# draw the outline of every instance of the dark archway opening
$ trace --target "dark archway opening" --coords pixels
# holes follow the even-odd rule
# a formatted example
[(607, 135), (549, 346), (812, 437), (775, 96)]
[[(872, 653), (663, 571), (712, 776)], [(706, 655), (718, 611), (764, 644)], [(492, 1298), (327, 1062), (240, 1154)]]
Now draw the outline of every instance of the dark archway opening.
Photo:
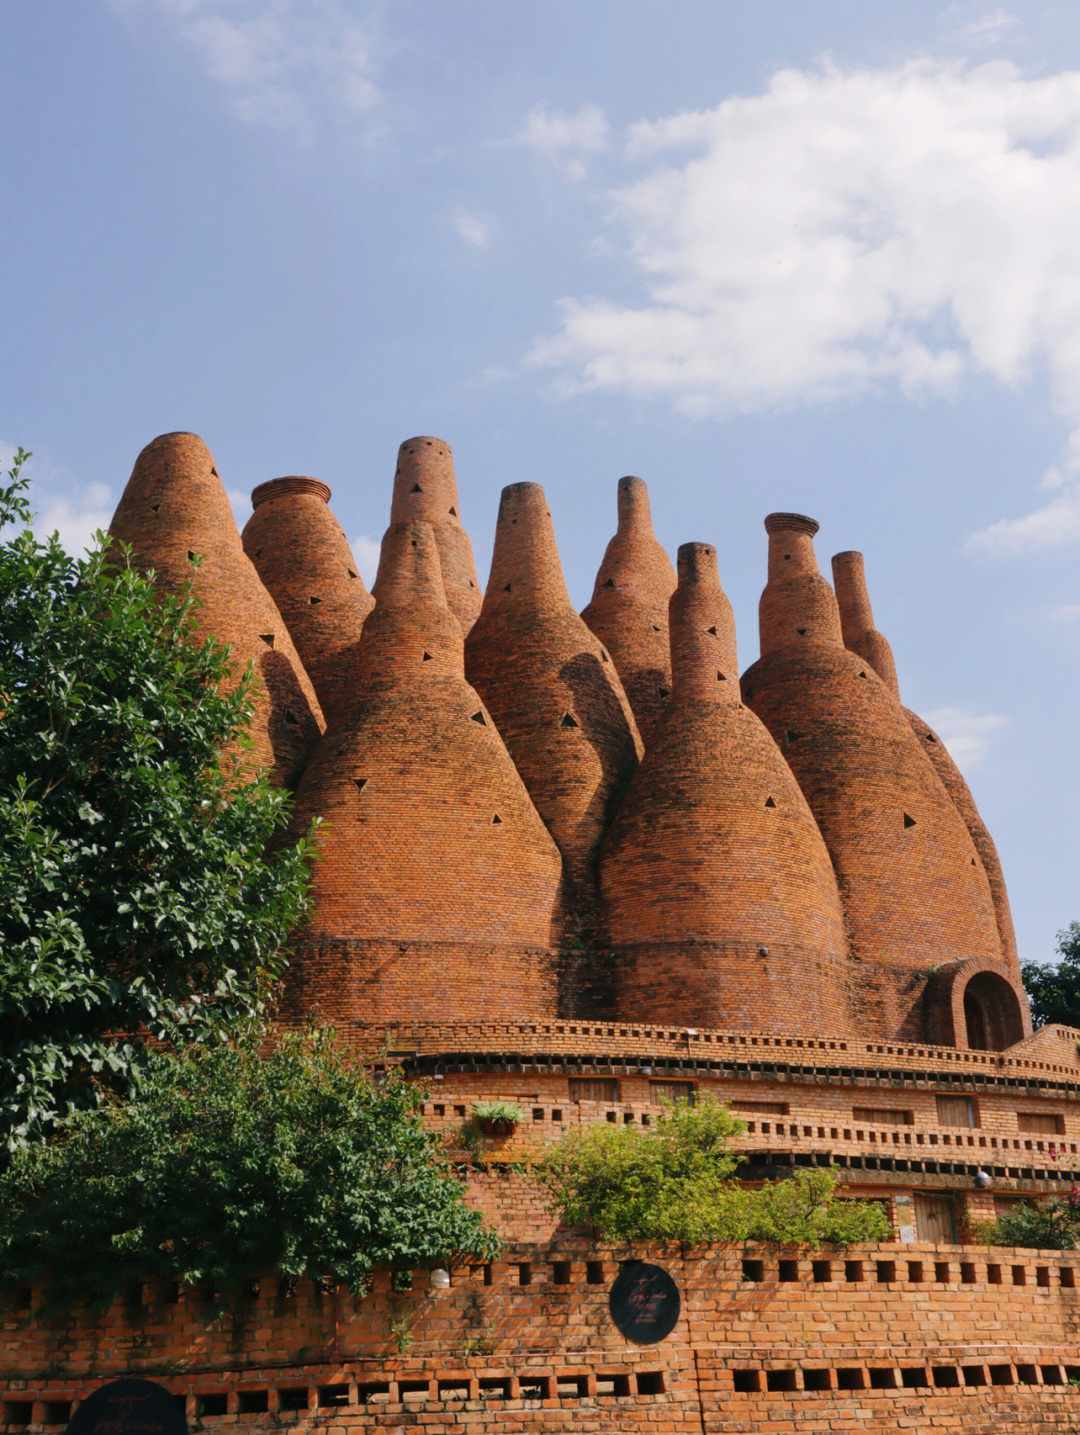
[(1004, 1050), (1022, 1040), (1024, 1034), (1022, 1013), (1018, 996), (1010, 984), (1003, 977), (991, 972), (980, 972), (970, 979), (964, 993), (964, 1013), (968, 1048), (978, 1050)]

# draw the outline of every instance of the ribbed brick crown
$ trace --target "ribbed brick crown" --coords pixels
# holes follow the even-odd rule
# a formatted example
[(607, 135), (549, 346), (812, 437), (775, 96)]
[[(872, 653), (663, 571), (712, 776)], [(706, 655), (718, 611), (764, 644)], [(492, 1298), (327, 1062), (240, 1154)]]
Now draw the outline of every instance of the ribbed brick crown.
[(670, 702), (600, 851), (601, 895), (608, 932), (619, 958), (619, 1007), (623, 1018), (782, 1031), (845, 1033), (851, 1026), (844, 994), (846, 947), (840, 902), (828, 852), (798, 785), (764, 726), (740, 701), (734, 626), (730, 605), (719, 583), (714, 547), (689, 543), (678, 550), (679, 584), (670, 602), (673, 684)]
[(351, 689), (352, 677), (342, 657), (358, 641), (365, 618), (373, 606), (343, 530), (329, 508), (330, 488), (318, 479), (288, 475), (260, 485), (252, 493), (253, 512), (242, 533), (243, 546), (282, 615), (314, 687), (328, 722), (332, 722)]
[(591, 877), (593, 853), (615, 805), (641, 754), (641, 744), (634, 718), (609, 654), (570, 605), (545, 495), (539, 484), (519, 483), (503, 489), (496, 530), (491, 573), (481, 614), (466, 640), (466, 674), (487, 704), (537, 808), (562, 851), (571, 877), (579, 883)]
[(298, 832), (316, 815), (329, 821), (313, 876), (314, 914), (304, 930), (291, 981), (294, 1001), (346, 1020), (426, 1014), (454, 1019), (523, 1009), (533, 1014), (555, 1010), (549, 945), (562, 872), (560, 858), (478, 694), (464, 681), (460, 627), (445, 603), (432, 525), (413, 520), (394, 525), (384, 543), (377, 602), (360, 639), (354, 703), (320, 746), (297, 791), (295, 825)]
[(831, 587), (819, 571), (812, 539), (819, 525), (812, 519), (799, 514), (772, 513), (764, 521), (769, 538), (768, 559), (768, 582), (759, 604), (760, 647), (763, 656), (776, 651), (798, 651), (815, 643), (842, 647), (841, 625), (836, 600)]
[(466, 634), (479, 613), (482, 599), (470, 540), (461, 523), (458, 489), (450, 446), (439, 438), (419, 436), (407, 440), (400, 445), (394, 480), (390, 519), (391, 527), (404, 521), (415, 519), (431, 523), (439, 551), (447, 602)]
[[(213, 634), (231, 646), (237, 673), (253, 660), (259, 680), (254, 696), (252, 763), (270, 769), (278, 782), (292, 783), (319, 737), (322, 719), (319, 703), (282, 616), (244, 552), (227, 497), (211, 453), (201, 439), (190, 433), (171, 433), (156, 438), (140, 453), (110, 525), (111, 536), (131, 546), (133, 563), (142, 570), (153, 569), (163, 586), (173, 592), (189, 577), (203, 606), (197, 615), (200, 633)], [(191, 565), (191, 554), (202, 555), (197, 571)]]
[(894, 656), (888, 640), (876, 629), (866, 582), (863, 554), (853, 551), (833, 555), (832, 564), (836, 595), (840, 613), (843, 640), (846, 647), (867, 661), (899, 700), (899, 688)]
[[(904, 707), (903, 712), (969, 832), (990, 885), (1003, 956), (1014, 970), (1018, 970), (1018, 954), (1010, 905), (999, 855), (993, 840), (978, 811), (969, 787), (938, 734), (918, 715)], [(887, 639), (875, 629), (866, 580), (863, 554), (848, 551), (832, 558), (846, 646), (870, 663), (899, 701), (899, 691), (893, 654)]]
[[(996, 956), (1000, 946), (988, 882), (969, 834), (891, 693), (868, 663), (840, 645), (838, 612), (827, 582), (811, 567), (812, 551), (797, 558), (786, 529), (770, 531), (770, 578), (761, 602), (764, 655), (743, 677), (743, 696), (769, 729), (795, 774), (823, 833), (837, 874), (853, 947), (859, 957), (923, 969), (959, 959)], [(787, 571), (794, 562), (811, 582), (793, 581)], [(765, 647), (766, 631), (775, 639)]]

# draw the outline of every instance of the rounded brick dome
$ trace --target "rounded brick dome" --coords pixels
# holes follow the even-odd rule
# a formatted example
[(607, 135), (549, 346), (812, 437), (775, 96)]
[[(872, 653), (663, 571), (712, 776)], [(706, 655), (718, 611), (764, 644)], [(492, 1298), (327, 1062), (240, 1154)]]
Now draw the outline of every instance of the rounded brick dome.
[[(253, 661), (258, 680), (253, 697), (251, 762), (272, 772), (277, 782), (294, 783), (319, 737), (323, 719), (319, 703), (280, 613), (243, 549), (232, 511), (212, 455), (201, 439), (191, 433), (171, 433), (156, 438), (140, 453), (110, 525), (110, 535), (131, 547), (131, 563), (143, 570), (153, 569), (161, 585), (174, 592), (189, 578), (202, 605), (195, 618), (201, 633), (212, 634), (231, 646), (237, 674)], [(193, 554), (202, 558), (198, 568), (192, 566)]]
[(431, 524), (438, 548), (447, 601), (466, 635), (479, 612), (482, 600), (470, 539), (461, 524), (459, 499), (451, 448), (444, 440), (428, 436), (416, 436), (400, 444), (394, 480), (390, 519), (391, 528), (406, 520), (421, 520)]
[[(839, 882), (853, 953), (862, 960), (925, 971), (947, 961), (996, 955), (1000, 947), (988, 881), (969, 833), (890, 691), (868, 662), (843, 647), (839, 612), (831, 588), (818, 571), (806, 519), (769, 518), (769, 579), (760, 604), (762, 657), (743, 675), (743, 695), (771, 732), (801, 786), (826, 841)], [(871, 1019), (879, 1030), (899, 1029), (915, 1035), (916, 1011), (906, 995), (893, 993)]]
[(561, 879), (561, 860), (485, 707), (464, 678), (460, 626), (445, 602), (435, 536), (430, 523), (408, 521), (392, 526), (384, 540), (375, 607), (365, 624), (356, 657), (353, 701), (319, 747), (297, 791), (294, 822), (299, 832), (317, 815), (328, 822), (313, 873), (314, 914), (299, 936), (289, 980), (289, 1002), (300, 1011), (318, 1007), (339, 1021), (375, 1020), (391, 1012), (398, 1018), (452, 1019), (553, 1013), (556, 1001), (552, 937)]
[[(1013, 971), (1019, 970), (1015, 932), (1000, 859), (995, 844), (979, 813), (967, 784), (938, 734), (920, 716), (903, 707), (904, 714), (969, 832), (989, 882), (1001, 946), (1001, 955)], [(875, 627), (866, 580), (863, 554), (856, 552), (846, 552), (833, 556), (832, 563), (845, 646), (869, 662), (899, 702), (899, 690), (894, 659), (890, 643)]]
[(630, 476), (621, 478), (617, 485), (618, 517), (617, 531), (609, 542), (595, 582), (592, 599), (580, 616), (611, 654), (635, 716), (643, 742), (647, 748), (671, 688), (671, 661), (668, 634), (668, 603), (677, 583), (669, 557), (654, 536), (647, 487), (641, 478)]
[(706, 544), (687, 544), (678, 549), (679, 582), (669, 605), (673, 674), (670, 702), (600, 851), (600, 884), (605, 923), (618, 963), (619, 1015), (626, 1020), (789, 1032), (844, 1034), (851, 1029), (845, 991), (847, 954), (840, 900), (828, 852), (804, 797), (764, 725), (740, 700), (733, 616), (718, 579), (715, 548)]
[(487, 705), (539, 812), (563, 854), (569, 876), (581, 886), (592, 882), (595, 848), (640, 757), (641, 745), (634, 717), (610, 655), (572, 607), (567, 592), (545, 495), (539, 484), (519, 483), (503, 489), (496, 529), (491, 573), (481, 614), (466, 640), (466, 674)]
[(345, 534), (329, 508), (330, 488), (317, 479), (290, 475), (259, 485), (252, 493), (253, 512), (242, 533), (243, 547), (280, 611), (317, 694), (324, 714), (330, 723), (351, 691), (353, 678), (342, 656), (358, 641), (364, 620), (374, 603), (363, 582)]

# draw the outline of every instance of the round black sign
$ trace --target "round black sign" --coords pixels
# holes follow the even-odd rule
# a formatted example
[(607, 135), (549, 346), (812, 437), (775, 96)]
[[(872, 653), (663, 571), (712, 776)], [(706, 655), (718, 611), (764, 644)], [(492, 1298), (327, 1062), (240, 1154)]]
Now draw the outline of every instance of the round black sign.
[(79, 1404), (67, 1428), (66, 1435), (187, 1435), (187, 1424), (182, 1404), (162, 1386), (144, 1379), (130, 1378), (116, 1381), (100, 1388)]
[(627, 1339), (639, 1344), (657, 1344), (671, 1334), (679, 1318), (681, 1304), (679, 1290), (671, 1276), (658, 1266), (642, 1262), (632, 1261), (624, 1263), (611, 1289), (609, 1303), (612, 1318), (617, 1328)]

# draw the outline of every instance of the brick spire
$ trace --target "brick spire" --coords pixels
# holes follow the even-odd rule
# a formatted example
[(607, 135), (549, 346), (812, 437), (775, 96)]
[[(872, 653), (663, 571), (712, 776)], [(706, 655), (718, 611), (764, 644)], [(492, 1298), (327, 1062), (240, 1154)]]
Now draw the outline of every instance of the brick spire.
[(329, 722), (351, 691), (352, 677), (341, 657), (359, 638), (364, 620), (374, 603), (363, 582), (345, 534), (329, 508), (330, 488), (315, 478), (290, 475), (262, 483), (252, 493), (253, 512), (242, 533), (243, 547), (281, 612)]
[(675, 587), (675, 574), (667, 554), (654, 536), (647, 487), (642, 479), (628, 475), (618, 481), (618, 527), (607, 548), (594, 585), (592, 600), (580, 616), (611, 654), (637, 721), (644, 744), (648, 745), (671, 687), (671, 664), (668, 637), (668, 602)]
[(833, 555), (832, 566), (836, 594), (840, 613), (843, 639), (846, 647), (867, 661), (899, 701), (899, 688), (894, 657), (889, 641), (875, 627), (866, 581), (863, 555), (855, 550)]
[(669, 603), (673, 678), (670, 702), (601, 849), (600, 874), (604, 918), (619, 963), (619, 1013), (625, 1020), (806, 1033), (851, 1031), (845, 988), (847, 955), (840, 901), (827, 849), (803, 795), (764, 725), (741, 703), (732, 609), (719, 583), (715, 547), (692, 542), (678, 551), (678, 586)]
[(503, 489), (496, 529), (491, 573), (481, 614), (466, 641), (466, 673), (487, 704), (534, 801), (563, 854), (570, 877), (579, 885), (592, 882), (594, 849), (642, 752), (636, 724), (610, 655), (570, 605), (544, 490), (534, 483), (518, 483)]
[[(212, 634), (231, 645), (237, 673), (253, 661), (258, 678), (251, 729), (254, 765), (270, 769), (277, 783), (293, 782), (319, 738), (323, 713), (279, 611), (244, 552), (227, 497), (211, 453), (201, 439), (191, 433), (170, 433), (154, 439), (139, 455), (111, 523), (110, 535), (132, 547), (131, 563), (144, 570), (153, 569), (162, 585), (172, 592), (193, 576), (194, 590), (203, 605), (195, 617), (201, 633)], [(190, 562), (195, 553), (203, 560), (196, 570)]]
[[(924, 971), (955, 959), (998, 957), (1000, 948), (989, 885), (969, 834), (886, 685), (867, 662), (842, 646), (839, 611), (830, 586), (818, 572), (811, 539), (817, 525), (799, 515), (772, 515), (765, 521), (770, 543), (769, 580), (760, 603), (762, 656), (743, 677), (743, 695), (771, 732), (795, 774), (823, 833), (839, 880), (853, 951), (861, 958)], [(907, 996), (884, 993), (892, 980), (882, 977), (883, 1026), (898, 1033), (921, 1021)]]
[(390, 527), (411, 519), (426, 521), (432, 525), (440, 556), (447, 601), (466, 635), (480, 611), (482, 599), (470, 541), (461, 523), (458, 490), (450, 446), (441, 439), (418, 435), (400, 445), (394, 480), (390, 519)]
[(461, 629), (445, 600), (435, 533), (427, 522), (408, 520), (393, 525), (384, 539), (375, 607), (364, 626), (355, 663), (354, 700), (319, 746), (296, 795), (296, 831), (319, 815), (328, 823), (313, 874), (314, 912), (298, 941), (289, 979), (288, 1008), (301, 1013), (317, 1006), (339, 1022), (551, 1015), (556, 1003), (552, 935), (561, 879), (561, 860), (485, 707), (464, 678)]
[[(1003, 957), (1015, 970), (1019, 969), (1015, 931), (1000, 858), (993, 840), (977, 808), (968, 785), (938, 734), (917, 714), (903, 707), (904, 713), (968, 830), (987, 876), (993, 900)], [(891, 647), (886, 638), (875, 629), (866, 581), (863, 555), (857, 551), (834, 555), (832, 562), (846, 646), (870, 663), (899, 701), (899, 690)]]

